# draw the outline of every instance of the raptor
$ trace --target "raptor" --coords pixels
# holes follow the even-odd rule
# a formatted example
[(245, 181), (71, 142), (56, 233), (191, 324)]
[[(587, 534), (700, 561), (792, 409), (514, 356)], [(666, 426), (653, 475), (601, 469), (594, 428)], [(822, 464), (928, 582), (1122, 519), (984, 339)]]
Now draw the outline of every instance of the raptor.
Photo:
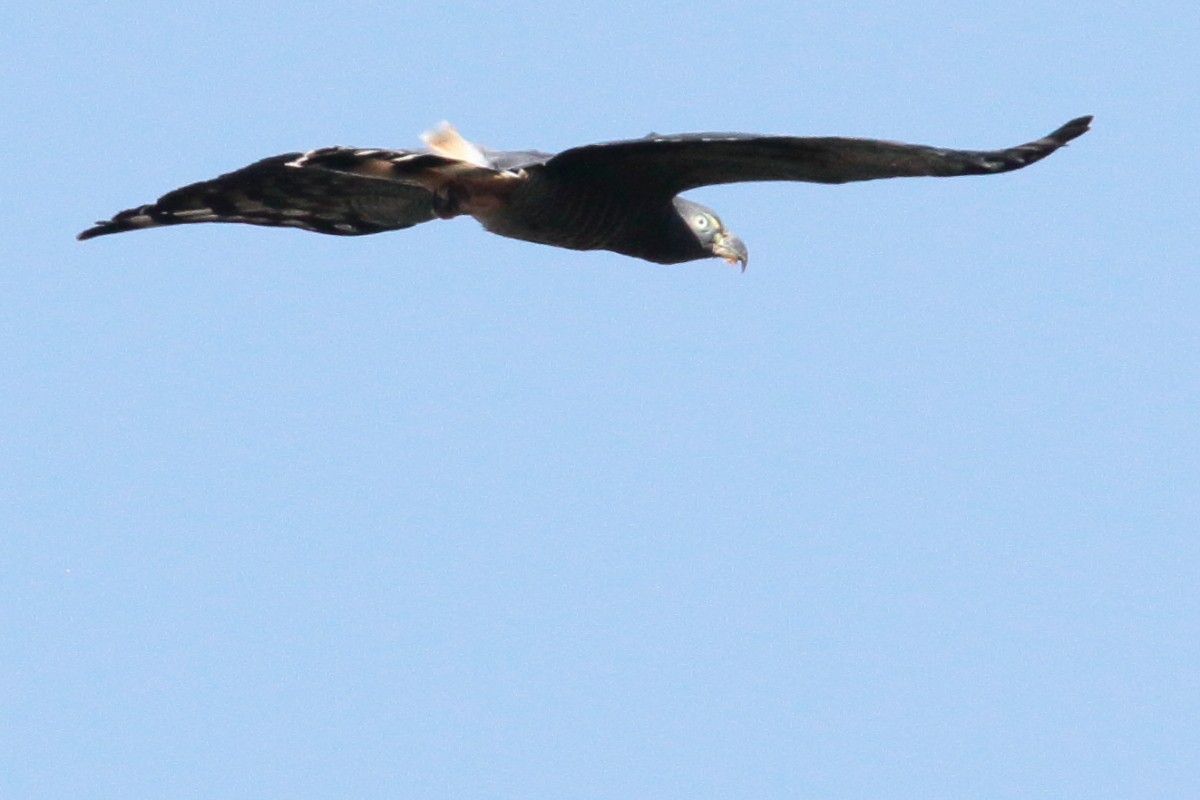
[(554, 154), (531, 150), (496, 152), (467, 141), (447, 122), (422, 136), (426, 147), (409, 150), (331, 147), (270, 157), (219, 177), (173, 190), (152, 203), (125, 210), (77, 235), (80, 240), (131, 230), (187, 223), (232, 222), (297, 228), (321, 233), (352, 236), (402, 229), (436, 219), (470, 215), (493, 234), (575, 250), (606, 250), (666, 265), (714, 257), (746, 267), (748, 250), (711, 209), (678, 195), (700, 186), (755, 181), (800, 181), (830, 184), (898, 177), (984, 175), (1018, 170), (1044, 158), (1088, 130), (1092, 117), (1083, 115), (1035, 141), (999, 150), (959, 150), (865, 138), (772, 136), (732, 133), (649, 134), (645, 138), (579, 146)]

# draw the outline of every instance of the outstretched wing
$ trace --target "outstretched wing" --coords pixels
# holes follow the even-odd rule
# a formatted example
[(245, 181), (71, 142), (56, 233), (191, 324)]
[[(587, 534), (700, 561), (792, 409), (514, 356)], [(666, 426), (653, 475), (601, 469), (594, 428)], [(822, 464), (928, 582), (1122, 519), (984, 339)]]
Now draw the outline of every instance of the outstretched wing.
[(436, 156), (408, 151), (367, 150), (337, 147), (270, 157), (233, 172), (169, 192), (154, 203), (125, 210), (78, 235), (79, 240), (136, 229), (186, 223), (231, 222), (291, 227), (333, 235), (361, 235), (406, 228), (435, 218), (432, 192), (418, 181), (396, 176), (395, 158), (409, 164), (415, 161), (434, 169), (447, 161)]
[(796, 181), (835, 183), (912, 176), (952, 176), (1006, 172), (1032, 164), (1088, 130), (1091, 116), (1074, 119), (1043, 138), (1010, 148), (991, 151), (956, 150), (878, 140), (837, 137), (797, 137), (715, 133), (666, 136), (653, 134), (643, 139), (590, 145), (565, 150), (545, 163), (547, 173), (564, 179), (622, 185), (640, 192), (673, 194), (698, 186), (750, 181)]

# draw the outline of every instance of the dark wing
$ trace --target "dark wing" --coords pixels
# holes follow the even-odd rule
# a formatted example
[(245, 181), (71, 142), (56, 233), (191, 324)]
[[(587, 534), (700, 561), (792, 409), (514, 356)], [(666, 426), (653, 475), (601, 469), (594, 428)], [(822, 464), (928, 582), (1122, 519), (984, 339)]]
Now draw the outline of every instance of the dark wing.
[(237, 222), (259, 225), (293, 227), (327, 234), (362, 235), (406, 228), (433, 219), (432, 193), (417, 182), (395, 176), (394, 158), (409, 163), (416, 159), (436, 162), (431, 168), (447, 161), (436, 156), (408, 151), (367, 150), (337, 147), (270, 157), (230, 173), (169, 192), (154, 203), (126, 210), (77, 235), (81, 239), (142, 228), (187, 223), (210, 222)]
[(623, 184), (639, 191), (672, 195), (688, 189), (706, 185), (751, 181), (796, 181), (835, 183), (912, 176), (952, 176), (1006, 172), (1032, 164), (1088, 130), (1091, 116), (1074, 119), (1042, 139), (1002, 150), (986, 151), (954, 150), (879, 140), (836, 137), (797, 137), (738, 134), (690, 134), (663, 136), (653, 134), (644, 139), (583, 146), (564, 151), (544, 164), (547, 172), (563, 179)]

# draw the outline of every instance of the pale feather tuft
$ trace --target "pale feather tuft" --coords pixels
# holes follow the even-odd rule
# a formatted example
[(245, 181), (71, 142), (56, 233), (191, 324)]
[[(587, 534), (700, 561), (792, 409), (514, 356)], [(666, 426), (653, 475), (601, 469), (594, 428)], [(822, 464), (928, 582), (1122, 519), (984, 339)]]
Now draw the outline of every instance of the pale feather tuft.
[(461, 136), (455, 128), (447, 121), (443, 121), (433, 129), (422, 134), (420, 138), (438, 155), (466, 162), (479, 167), (490, 168), (492, 163), (478, 146)]

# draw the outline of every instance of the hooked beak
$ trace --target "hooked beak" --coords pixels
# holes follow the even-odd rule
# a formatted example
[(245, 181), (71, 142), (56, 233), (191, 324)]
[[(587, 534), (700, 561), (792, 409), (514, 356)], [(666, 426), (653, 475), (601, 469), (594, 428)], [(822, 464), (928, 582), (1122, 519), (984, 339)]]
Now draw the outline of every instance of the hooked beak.
[(736, 263), (740, 264), (741, 272), (745, 272), (748, 262), (748, 252), (744, 243), (737, 237), (730, 233), (723, 233), (715, 240), (712, 249), (714, 255), (723, 259), (731, 265)]

